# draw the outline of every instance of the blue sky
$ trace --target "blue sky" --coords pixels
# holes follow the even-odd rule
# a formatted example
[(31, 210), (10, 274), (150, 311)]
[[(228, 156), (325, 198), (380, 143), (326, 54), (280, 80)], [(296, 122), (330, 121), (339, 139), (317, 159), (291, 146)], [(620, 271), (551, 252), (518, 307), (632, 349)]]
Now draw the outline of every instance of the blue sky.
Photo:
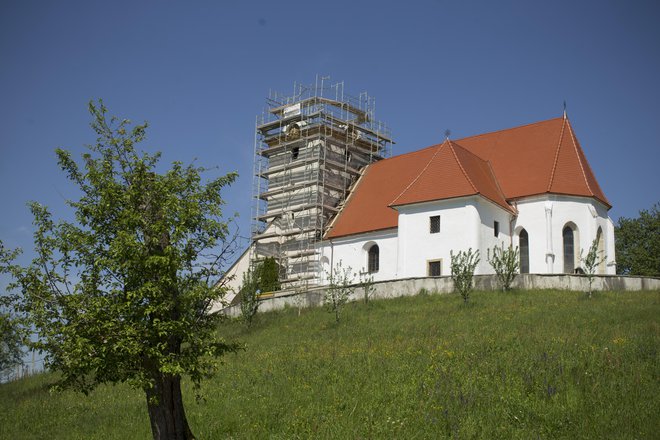
[(9, 247), (31, 248), (31, 217), (24, 203), (33, 199), (50, 206), (57, 217), (69, 215), (63, 201), (77, 194), (56, 165), (54, 149), (62, 146), (78, 155), (95, 140), (86, 106), (89, 99), (102, 98), (114, 115), (151, 123), (144, 149), (163, 151), (165, 162), (178, 160), (220, 167), (216, 174), (236, 170), (242, 177), (225, 193), (228, 213), (239, 212), (242, 230), (247, 235), (250, 212), (251, 174), (255, 116), (262, 112), (269, 89), (291, 92), (294, 81), (313, 84), (317, 73), (343, 82), (352, 95), (365, 91), (377, 98), (376, 116), (391, 126), (395, 155), (441, 142), (447, 128), (458, 138), (561, 116), (564, 99), (571, 122), (600, 184), (613, 205), (611, 218), (633, 217), (660, 199), (660, 25), (660, 7), (658, 1), (398, 1), (303, 1), (56, 1), (2, 0), (0, 8), (0, 237)]

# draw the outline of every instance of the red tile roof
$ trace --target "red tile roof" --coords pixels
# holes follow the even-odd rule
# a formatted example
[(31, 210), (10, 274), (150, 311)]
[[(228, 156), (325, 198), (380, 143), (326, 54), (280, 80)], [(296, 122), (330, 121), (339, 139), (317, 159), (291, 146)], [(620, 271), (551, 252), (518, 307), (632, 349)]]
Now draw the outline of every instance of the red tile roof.
[(392, 207), (421, 202), (446, 199), (471, 195), (480, 194), (507, 210), (513, 212), (512, 207), (507, 203), (503, 194), (499, 188), (496, 179), (490, 166), (487, 162), (450, 140), (446, 140), (443, 144), (433, 147), (435, 151), (433, 155), (415, 179), (390, 203)]
[(611, 207), (597, 182), (567, 118), (562, 117), (523, 126), (451, 141), (377, 162), (367, 167), (326, 237), (331, 238), (398, 227), (398, 213), (391, 208), (402, 205), (479, 194), (505, 209), (514, 212), (508, 202), (526, 196), (550, 193), (592, 197)]

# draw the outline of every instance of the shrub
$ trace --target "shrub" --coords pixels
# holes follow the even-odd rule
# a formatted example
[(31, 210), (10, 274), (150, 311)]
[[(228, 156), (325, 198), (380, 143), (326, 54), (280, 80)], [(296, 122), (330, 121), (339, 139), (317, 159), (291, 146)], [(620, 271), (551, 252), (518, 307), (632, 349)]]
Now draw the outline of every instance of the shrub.
[(355, 288), (353, 284), (355, 275), (350, 267), (344, 268), (340, 261), (329, 275), (330, 283), (325, 291), (324, 300), (324, 304), (327, 310), (335, 314), (335, 319), (338, 324), (341, 312), (344, 306), (348, 301)]
[(258, 284), (258, 280), (257, 271), (249, 270), (243, 274), (243, 282), (239, 292), (241, 299), (240, 304), (241, 316), (247, 327), (251, 326), (254, 317), (258, 311), (259, 303), (258, 295), (261, 293)]
[(502, 243), (501, 247), (493, 246), (491, 258), (491, 250), (488, 249), (487, 259), (489, 263), (493, 268), (502, 287), (503, 292), (509, 290), (519, 270), (519, 251), (518, 247), (513, 248), (510, 244), (506, 250)]
[(360, 287), (362, 287), (364, 292), (364, 301), (367, 305), (371, 296), (375, 290), (373, 276), (367, 273), (360, 273)]
[(589, 286), (588, 293), (588, 297), (591, 298), (592, 296), (592, 285), (595, 278), (595, 273), (599, 265), (604, 261), (606, 257), (602, 253), (598, 251), (598, 237), (592, 243), (585, 257), (581, 251), (580, 254), (580, 260), (582, 264), (584, 272), (588, 279)]
[(254, 316), (256, 315), (259, 305), (259, 294), (266, 292), (271, 292), (280, 290), (279, 273), (279, 267), (276, 261), (273, 257), (269, 257), (256, 265), (255, 268), (247, 271), (243, 276), (243, 283), (240, 290), (241, 300), (240, 304), (241, 308), (241, 316), (248, 327), (250, 327)]
[(467, 251), (458, 251), (457, 255), (450, 250), (452, 278), (454, 286), (454, 290), (460, 294), (464, 301), (464, 304), (468, 302), (470, 292), (472, 289), (472, 282), (475, 269), (480, 260), (479, 251), (473, 251), (470, 247)]

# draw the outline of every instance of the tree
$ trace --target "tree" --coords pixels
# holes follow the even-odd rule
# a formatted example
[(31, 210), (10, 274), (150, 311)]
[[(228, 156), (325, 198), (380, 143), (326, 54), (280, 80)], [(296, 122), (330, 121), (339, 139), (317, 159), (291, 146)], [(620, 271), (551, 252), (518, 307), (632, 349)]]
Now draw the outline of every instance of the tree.
[(263, 262), (258, 265), (257, 272), (258, 281), (261, 292), (272, 292), (280, 290), (281, 288), (279, 280), (279, 266), (274, 257), (268, 257)]
[(370, 299), (375, 290), (373, 275), (366, 273), (361, 272), (359, 275), (359, 284), (363, 289), (364, 296), (363, 296), (365, 304), (369, 304)]
[[(13, 295), (5, 294), (0, 297), (0, 381), (4, 380), (12, 375), (14, 368), (22, 363), (24, 340), (25, 332), (19, 321), (12, 310), (12, 304), (15, 299)], [(10, 272), (10, 268), (18, 252), (14, 251), (10, 251), (5, 248), (2, 241), (0, 241), (0, 273)]]
[(262, 293), (280, 290), (279, 273), (279, 267), (274, 257), (269, 257), (257, 264), (254, 269), (250, 269), (243, 274), (243, 281), (239, 292), (241, 300), (240, 304), (242, 317), (247, 326), (250, 327), (259, 307), (259, 295)]
[(106, 107), (100, 102), (88, 104), (98, 141), (82, 157), (81, 166), (64, 150), (56, 149), (59, 166), (80, 190), (80, 199), (67, 202), (75, 214), (75, 221), (55, 221), (47, 208), (35, 202), (29, 203), (36, 229), (34, 236), (36, 258), (26, 267), (14, 271), (15, 284), (20, 290), (17, 306), (38, 334), (34, 347), (45, 353), (45, 366), (62, 373), (57, 388), (70, 388), (87, 393), (100, 383), (126, 382), (144, 391), (154, 439), (189, 439), (193, 437), (186, 418), (180, 386), (183, 375), (189, 376), (197, 390), (201, 381), (217, 369), (219, 356), (240, 347), (217, 338), (218, 315), (209, 313), (211, 304), (221, 299), (226, 290), (222, 285), (214, 287), (234, 246), (229, 224), (223, 220), (221, 190), (235, 181), (236, 173), (231, 173), (203, 183), (201, 175), (204, 169), (176, 162), (164, 173), (157, 173), (160, 155), (136, 151), (136, 145), (144, 140), (147, 124), (131, 126), (130, 121), (106, 117)]
[(459, 251), (456, 255), (450, 250), (451, 264), (451, 275), (453, 282), (455, 291), (459, 293), (466, 304), (469, 299), (469, 295), (472, 289), (472, 282), (475, 269), (480, 260), (478, 249), (474, 253), (470, 247), (467, 251)]
[(598, 243), (599, 239), (597, 236), (593, 241), (585, 257), (581, 251), (580, 254), (580, 259), (586, 276), (587, 276), (589, 285), (588, 296), (590, 299), (592, 296), (592, 285), (595, 278), (595, 274), (598, 267), (606, 258), (598, 249)]
[(324, 300), (324, 304), (329, 312), (334, 313), (336, 323), (339, 323), (341, 312), (344, 306), (348, 301), (355, 288), (354, 283), (354, 279), (355, 275), (350, 267), (343, 267), (340, 261), (329, 275), (329, 284), (325, 291)]
[(616, 242), (615, 240), (617, 267), (617, 272), (621, 274), (660, 277), (660, 202), (653, 204), (650, 210), (640, 210), (638, 218), (629, 219), (624, 217), (619, 218), (615, 231)]
[(511, 245), (505, 250), (503, 243), (501, 247), (493, 246), (491, 258), (491, 250), (488, 248), (487, 260), (493, 268), (502, 286), (502, 291), (508, 291), (519, 270), (519, 251), (518, 247), (514, 248)]

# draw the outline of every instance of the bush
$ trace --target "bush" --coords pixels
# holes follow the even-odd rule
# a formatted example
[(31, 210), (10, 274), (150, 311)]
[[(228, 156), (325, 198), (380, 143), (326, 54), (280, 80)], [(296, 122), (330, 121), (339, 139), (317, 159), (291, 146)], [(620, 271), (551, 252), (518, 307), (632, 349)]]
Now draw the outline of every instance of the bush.
[(364, 292), (364, 300), (365, 304), (368, 304), (372, 294), (375, 290), (373, 276), (369, 274), (360, 273), (360, 287), (362, 287)]
[(269, 257), (260, 263), (259, 262), (253, 270), (248, 270), (243, 276), (243, 283), (240, 290), (241, 300), (240, 304), (241, 308), (241, 316), (248, 327), (250, 327), (253, 319), (258, 310), (259, 304), (259, 294), (266, 292), (271, 292), (280, 290), (279, 273), (279, 266), (273, 257)]
[(456, 255), (450, 250), (452, 278), (454, 286), (454, 290), (460, 294), (464, 301), (464, 303), (468, 303), (469, 295), (472, 289), (472, 282), (475, 269), (480, 260), (479, 254), (478, 250), (473, 252), (470, 247), (467, 251), (459, 251)]
[(505, 250), (503, 243), (500, 247), (494, 245), (491, 258), (491, 249), (488, 250), (487, 259), (490, 264), (493, 268), (502, 287), (503, 292), (509, 290), (519, 270), (519, 251), (518, 247), (513, 248), (511, 245)]
[(353, 284), (355, 275), (350, 267), (344, 268), (340, 261), (329, 275), (330, 282), (325, 292), (324, 300), (324, 304), (327, 310), (335, 314), (335, 319), (337, 323), (340, 321), (340, 315), (343, 307), (348, 301), (355, 288)]
[(595, 277), (595, 273), (599, 265), (605, 260), (605, 256), (598, 252), (598, 237), (592, 243), (587, 253), (586, 258), (581, 251), (580, 258), (586, 276), (587, 276), (589, 284), (588, 297), (591, 298), (592, 294), (592, 284)]

